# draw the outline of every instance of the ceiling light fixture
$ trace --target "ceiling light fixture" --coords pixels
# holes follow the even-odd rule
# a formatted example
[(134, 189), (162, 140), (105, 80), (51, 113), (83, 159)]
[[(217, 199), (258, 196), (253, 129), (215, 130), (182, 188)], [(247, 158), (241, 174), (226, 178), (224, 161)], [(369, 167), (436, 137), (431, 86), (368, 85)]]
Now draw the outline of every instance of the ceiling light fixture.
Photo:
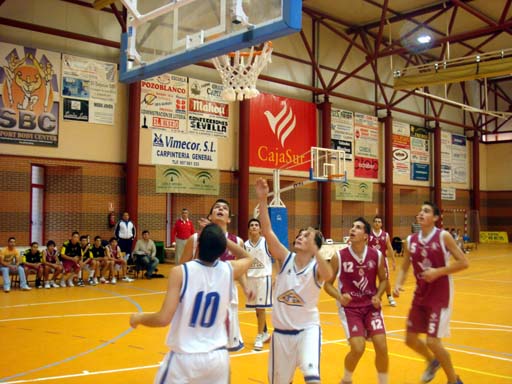
[(417, 41), (421, 44), (426, 44), (430, 43), (432, 39), (430, 35), (421, 35), (417, 37)]

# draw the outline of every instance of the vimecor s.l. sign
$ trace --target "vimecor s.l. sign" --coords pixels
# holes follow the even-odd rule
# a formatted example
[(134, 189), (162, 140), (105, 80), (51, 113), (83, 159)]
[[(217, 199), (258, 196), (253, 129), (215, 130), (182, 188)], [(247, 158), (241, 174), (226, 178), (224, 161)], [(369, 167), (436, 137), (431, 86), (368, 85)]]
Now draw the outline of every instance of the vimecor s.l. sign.
[(316, 145), (316, 106), (312, 103), (266, 94), (250, 99), (249, 119), (250, 128), (250, 166), (273, 169), (287, 169), (297, 171), (308, 171), (310, 166), (309, 161), (310, 157), (309, 152), (311, 147)]

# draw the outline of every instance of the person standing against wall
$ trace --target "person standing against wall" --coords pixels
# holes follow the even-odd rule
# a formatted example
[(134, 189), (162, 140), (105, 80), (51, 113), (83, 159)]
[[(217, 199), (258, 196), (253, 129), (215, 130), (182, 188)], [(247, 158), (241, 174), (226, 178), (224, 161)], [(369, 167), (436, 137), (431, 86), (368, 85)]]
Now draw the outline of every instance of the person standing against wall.
[(118, 244), (121, 250), (121, 251), (125, 253), (125, 260), (129, 260), (128, 259), (132, 252), (133, 241), (136, 236), (136, 229), (134, 223), (130, 219), (129, 212), (124, 212), (121, 220), (117, 224), (115, 228), (115, 236), (118, 241)]
[(171, 236), (171, 241), (174, 246), (175, 244), (175, 264), (178, 264), (184, 249), (187, 239), (195, 233), (194, 226), (192, 222), (189, 218), (189, 212), (187, 208), (183, 208), (181, 212), (181, 217), (177, 220), (172, 229)]

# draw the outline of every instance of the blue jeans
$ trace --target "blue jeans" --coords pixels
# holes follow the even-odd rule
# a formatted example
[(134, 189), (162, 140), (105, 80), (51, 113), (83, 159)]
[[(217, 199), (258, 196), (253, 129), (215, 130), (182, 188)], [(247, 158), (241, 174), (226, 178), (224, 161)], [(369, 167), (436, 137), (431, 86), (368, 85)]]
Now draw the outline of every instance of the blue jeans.
[(151, 258), (152, 257), (146, 255), (142, 256), (142, 255), (135, 256), (139, 258), (139, 262), (147, 269), (147, 273), (148, 275), (152, 275), (157, 267), (159, 263), (159, 261), (157, 257)]
[[(10, 268), (8, 267), (0, 267), (1, 273), (2, 271), (3, 281), (3, 289), (6, 290), (10, 290), (11, 285), (10, 274)], [(20, 287), (23, 288), (27, 286), (27, 282), (24, 270), (22, 266), (18, 264), (17, 269), (17, 274), (19, 275), (20, 281)]]

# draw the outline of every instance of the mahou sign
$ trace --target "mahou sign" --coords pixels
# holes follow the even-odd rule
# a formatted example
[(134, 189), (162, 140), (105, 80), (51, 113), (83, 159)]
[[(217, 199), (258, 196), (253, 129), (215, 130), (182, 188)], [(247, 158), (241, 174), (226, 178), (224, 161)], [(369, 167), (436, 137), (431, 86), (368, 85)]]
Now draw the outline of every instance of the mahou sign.
[(250, 149), (249, 166), (273, 169), (287, 169), (297, 171), (309, 171), (310, 165), (310, 148), (316, 145), (316, 109), (313, 103), (266, 94), (262, 94), (249, 100)]

